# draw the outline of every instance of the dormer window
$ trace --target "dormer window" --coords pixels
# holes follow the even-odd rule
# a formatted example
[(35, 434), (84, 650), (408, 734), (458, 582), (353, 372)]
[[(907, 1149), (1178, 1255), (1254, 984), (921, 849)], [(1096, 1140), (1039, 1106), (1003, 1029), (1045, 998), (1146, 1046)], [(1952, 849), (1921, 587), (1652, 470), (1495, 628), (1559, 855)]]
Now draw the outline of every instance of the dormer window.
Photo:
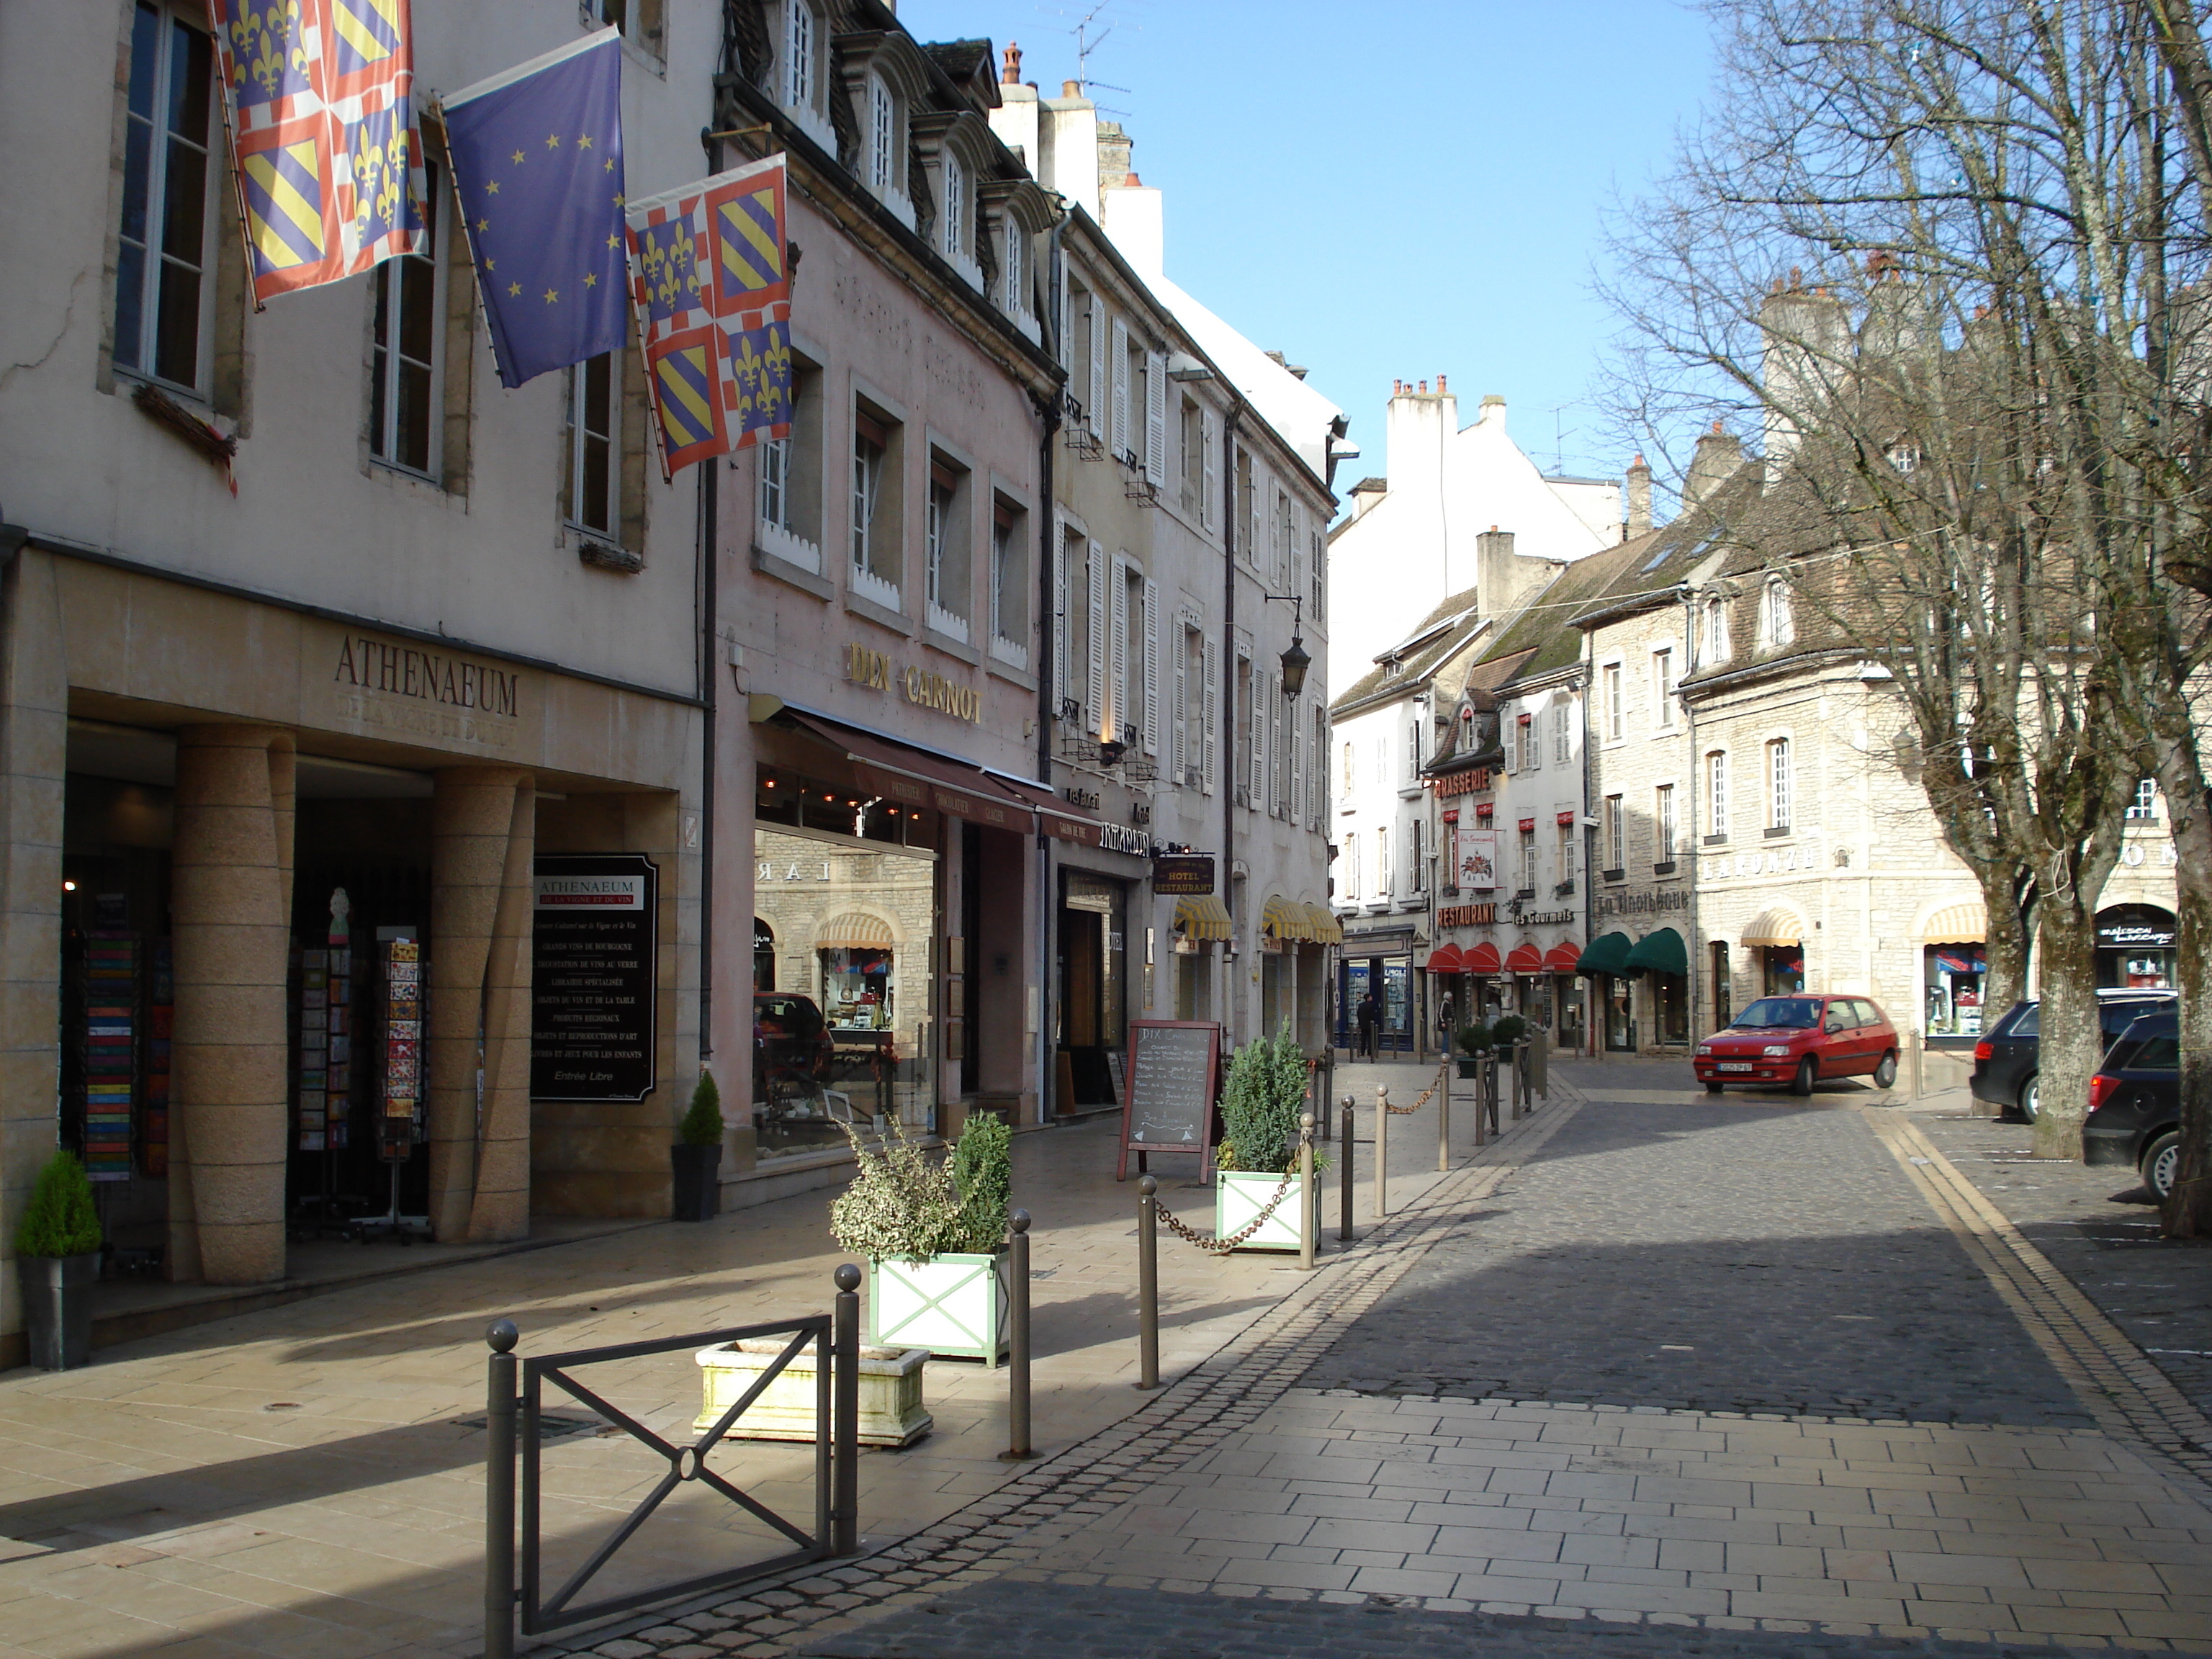
[(1005, 222), (1005, 255), (1002, 279), (1005, 307), (1007, 310), (1019, 316), (1028, 313), (1026, 279), (1026, 252), (1027, 233), (1016, 217), (1010, 213)]
[(957, 155), (946, 149), (941, 158), (941, 207), (939, 226), (940, 251), (948, 262), (959, 265), (971, 263), (967, 240), (967, 179), (965, 170)]
[(891, 194), (899, 178), (898, 108), (891, 91), (878, 76), (871, 75), (867, 79), (868, 143), (866, 165), (870, 188), (880, 196)]
[(783, 59), (784, 103), (794, 110), (813, 111), (817, 106), (819, 81), (817, 68), (817, 21), (809, 0), (786, 0)]

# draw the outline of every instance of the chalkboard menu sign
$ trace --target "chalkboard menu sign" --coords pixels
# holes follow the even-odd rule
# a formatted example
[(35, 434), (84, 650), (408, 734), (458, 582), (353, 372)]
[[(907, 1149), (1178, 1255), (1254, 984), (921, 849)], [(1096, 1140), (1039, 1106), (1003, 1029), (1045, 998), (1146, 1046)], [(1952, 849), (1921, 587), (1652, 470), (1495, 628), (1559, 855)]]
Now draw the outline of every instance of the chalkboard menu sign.
[(535, 860), (531, 1093), (535, 1100), (638, 1102), (655, 1087), (655, 1026), (657, 868), (641, 854), (544, 856)]
[(1138, 1153), (1140, 1171), (1149, 1153), (1183, 1153), (1200, 1157), (1201, 1181), (1210, 1176), (1214, 1107), (1218, 1067), (1220, 1027), (1214, 1023), (1132, 1021), (1129, 1025), (1131, 1054), (1123, 1101), (1124, 1118), (1117, 1180), (1127, 1178), (1128, 1154)]

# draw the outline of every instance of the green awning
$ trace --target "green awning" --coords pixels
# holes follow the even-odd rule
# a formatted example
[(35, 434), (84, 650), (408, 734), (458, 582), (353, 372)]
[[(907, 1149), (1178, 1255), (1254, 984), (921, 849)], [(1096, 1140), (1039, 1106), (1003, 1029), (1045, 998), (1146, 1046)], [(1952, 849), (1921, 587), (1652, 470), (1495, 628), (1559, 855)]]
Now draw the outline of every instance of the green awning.
[(1630, 971), (1626, 963), (1632, 946), (1626, 934), (1617, 932), (1604, 935), (1592, 941), (1582, 952), (1576, 967), (1576, 973), (1586, 975), (1610, 975), (1621, 976)]
[(1686, 975), (1687, 957), (1685, 943), (1678, 931), (1663, 927), (1638, 940), (1626, 955), (1626, 966), (1630, 972), (1649, 970), (1669, 975)]

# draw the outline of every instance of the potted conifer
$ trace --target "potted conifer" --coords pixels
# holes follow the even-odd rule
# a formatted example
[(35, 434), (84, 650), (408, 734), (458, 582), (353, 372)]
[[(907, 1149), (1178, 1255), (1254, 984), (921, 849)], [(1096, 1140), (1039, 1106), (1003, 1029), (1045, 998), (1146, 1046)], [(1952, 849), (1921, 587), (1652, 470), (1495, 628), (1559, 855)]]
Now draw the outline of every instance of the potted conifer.
[[(1297, 1149), (1310, 1073), (1307, 1060), (1285, 1021), (1274, 1038), (1260, 1037), (1232, 1053), (1224, 1079), (1220, 1112), (1224, 1136), (1216, 1153), (1217, 1237), (1226, 1238), (1242, 1231), (1273, 1202), (1275, 1206), (1241, 1249), (1298, 1250), (1304, 1199), (1297, 1180)], [(1292, 1176), (1291, 1190), (1274, 1202), (1285, 1175)]]
[(852, 1184), (832, 1208), (832, 1231), (840, 1247), (868, 1259), (867, 1343), (900, 1348), (924, 1348), (935, 1357), (980, 1358), (994, 1367), (1006, 1346), (1008, 1223), (1011, 1177), (1011, 1130), (995, 1115), (971, 1114), (951, 1154), (940, 1161), (906, 1136), (895, 1119), (886, 1119), (881, 1146), (871, 1146), (848, 1128), (859, 1165)]
[(719, 1213), (719, 1173), (724, 1130), (718, 1090), (709, 1072), (702, 1069), (672, 1152), (673, 1180), (672, 1215), (677, 1221), (705, 1222)]
[(1478, 1078), (1495, 1038), (1493, 1027), (1479, 1019), (1460, 1028), (1455, 1038), (1463, 1054), (1456, 1062), (1457, 1076), (1463, 1079)]
[(90, 1363), (92, 1298), (103, 1233), (94, 1206), (91, 1185), (81, 1162), (70, 1152), (58, 1151), (41, 1170), (16, 1231), (15, 1243), (30, 1364), (49, 1370), (75, 1369)]

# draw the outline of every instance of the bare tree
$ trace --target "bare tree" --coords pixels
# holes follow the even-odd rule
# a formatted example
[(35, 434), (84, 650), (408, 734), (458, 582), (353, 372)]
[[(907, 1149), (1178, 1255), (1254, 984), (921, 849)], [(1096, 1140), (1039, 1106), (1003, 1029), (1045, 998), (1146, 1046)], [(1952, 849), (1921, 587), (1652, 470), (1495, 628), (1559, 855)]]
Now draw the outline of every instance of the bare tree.
[[(2100, 1042), (2094, 992), (2095, 901), (2121, 850), (2123, 811), (2137, 777), (2154, 771), (2191, 803), (2208, 857), (2198, 872), (2183, 851), (2183, 992), (2192, 1029), (2212, 1012), (2191, 990), (2212, 911), (2189, 895), (2212, 878), (2212, 840), (2190, 695), (2203, 675), (2205, 634), (2168, 565), (2177, 548), (2212, 549), (2202, 529), (2202, 365), (2192, 330), (2205, 251), (2195, 219), (2212, 167), (2194, 94), (2210, 83), (2194, 17), (2172, 0), (1715, 0), (1723, 68), (1720, 101), (1654, 197), (1625, 215), (1607, 287), (1630, 319), (1623, 356), (1633, 420), (1648, 447), (1719, 412), (1764, 430), (1770, 507), (1757, 532), (1790, 551), (1798, 586), (1833, 629), (1885, 669), (1905, 722), (1899, 745), (1950, 846), (1980, 879), (1989, 914), (1992, 990), (2017, 986), (2032, 924), (2045, 1000), (2039, 1151), (2072, 1157)], [(2191, 1169), (2203, 1170), (2205, 1118), (2191, 1115)]]

